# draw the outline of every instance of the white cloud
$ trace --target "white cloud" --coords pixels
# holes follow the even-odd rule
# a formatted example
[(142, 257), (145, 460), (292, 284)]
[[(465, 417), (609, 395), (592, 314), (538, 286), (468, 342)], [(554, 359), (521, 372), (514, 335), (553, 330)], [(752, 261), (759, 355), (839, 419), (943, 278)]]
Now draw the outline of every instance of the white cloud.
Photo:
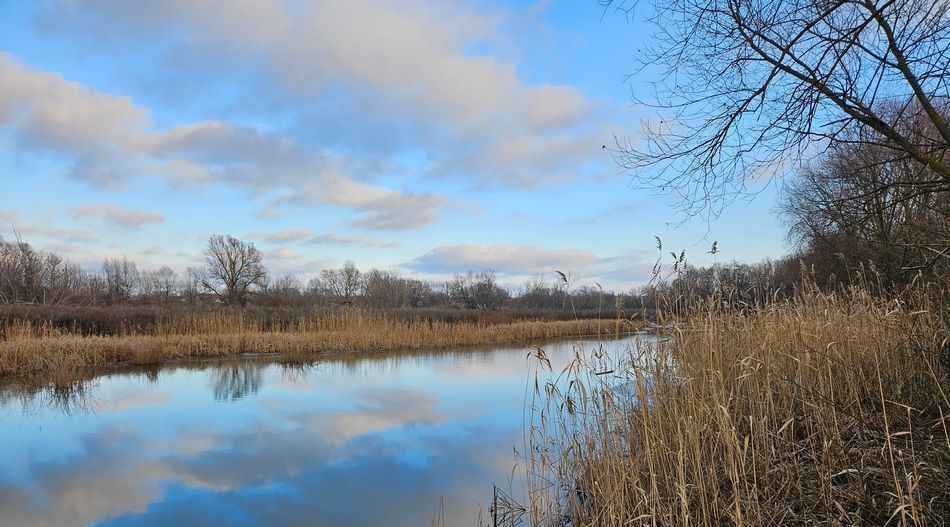
[[(238, 186), (255, 195), (282, 189), (293, 195), (292, 189), (304, 187), (303, 197), (285, 200), (304, 206), (334, 205), (358, 212), (352, 224), (369, 229), (408, 229), (420, 227), (436, 219), (435, 209), (444, 201), (435, 195), (403, 192), (353, 180), (345, 171), (370, 171), (367, 163), (344, 156), (302, 149), (293, 140), (250, 127), (241, 127), (218, 121), (207, 121), (177, 126), (165, 131), (151, 129), (149, 112), (134, 104), (130, 99), (98, 93), (56, 74), (35, 71), (21, 65), (8, 53), (0, 52), (0, 125), (12, 129), (18, 149), (52, 151), (72, 161), (71, 175), (100, 187), (119, 186), (130, 178), (146, 175), (161, 176), (187, 187), (225, 183)], [(100, 217), (128, 225), (156, 218), (130, 215), (120, 209), (100, 211)], [(95, 215), (95, 210), (79, 210), (85, 217)]]
[(598, 257), (590, 252), (577, 249), (546, 249), (529, 245), (499, 244), (458, 244), (438, 247), (410, 262), (407, 267), (420, 271), (441, 274), (473, 270), (492, 269), (508, 275), (529, 275), (539, 273), (551, 273), (555, 270), (571, 270), (591, 267), (599, 261)]
[(304, 255), (288, 247), (282, 247), (267, 252), (266, 255), (268, 259), (284, 261), (289, 260), (298, 260), (304, 257)]
[[(60, 241), (73, 242), (92, 242), (96, 241), (98, 237), (87, 229), (61, 228), (50, 225), (18, 224), (15, 227), (18, 234), (24, 237), (38, 237)], [(24, 241), (30, 242), (30, 240), (24, 239)]]
[(510, 283), (535, 275), (540, 275), (555, 278), (555, 271), (572, 272), (581, 279), (581, 283), (592, 285), (595, 281), (607, 288), (619, 290), (649, 281), (653, 263), (642, 254), (634, 253), (621, 256), (599, 256), (589, 251), (578, 249), (552, 249), (531, 245), (503, 244), (473, 244), (469, 243), (437, 247), (405, 264), (406, 268), (414, 272), (440, 277), (469, 271), (490, 269), (496, 271)]
[(20, 220), (20, 216), (19, 212), (15, 211), (0, 211), (0, 223), (5, 224), (2, 230), (10, 225), (14, 225)]
[(437, 219), (434, 210), (446, 203), (446, 199), (431, 193), (420, 193), (405, 191), (396, 191), (355, 181), (338, 174), (327, 174), (312, 182), (287, 194), (279, 200), (281, 204), (306, 205), (324, 204), (349, 208), (361, 214), (351, 222), (354, 226), (376, 230), (402, 230), (415, 229), (426, 225)]
[[(405, 143), (409, 149), (423, 142), (437, 175), (476, 178), (483, 183), (528, 186), (583, 177), (592, 170), (585, 165), (600, 155), (600, 145), (612, 136), (604, 120), (609, 109), (572, 86), (525, 82), (517, 75), (518, 64), (490, 54), (503, 22), (519, 15), (500, 9), (480, 13), (470, 2), (433, 0), (335, 0), (235, 2), (228, 0), (198, 2), (142, 0), (133, 7), (121, 0), (63, 0), (40, 16), (44, 26), (105, 42), (114, 50), (117, 41), (135, 46), (144, 36), (172, 37), (168, 52), (175, 64), (200, 54), (206, 71), (229, 73), (224, 64), (240, 63), (245, 68), (257, 68), (263, 78), (274, 81), (260, 97), (271, 97), (277, 105), (337, 96), (348, 109), (346, 117), (333, 120), (351, 142), (371, 134), (379, 116), (413, 130)], [(333, 110), (323, 109), (310, 116), (304, 128), (322, 127)], [(352, 152), (364, 145), (347, 145)]]
[(611, 136), (606, 124), (589, 129), (577, 130), (558, 130), (551, 132), (528, 130), (521, 131), (511, 130), (503, 134), (495, 134), (476, 148), (459, 148), (432, 164), (429, 168), (431, 175), (453, 174), (459, 176), (475, 174), (485, 183), (504, 183), (512, 186), (531, 187), (561, 183), (588, 175), (598, 178), (603, 177), (609, 172), (606, 168), (594, 166), (598, 158), (605, 159), (601, 146), (605, 138)]
[(92, 91), (77, 83), (68, 81), (58, 74), (35, 71), (21, 65), (10, 53), (0, 52), (0, 126), (12, 127), (17, 133), (15, 137), (23, 148), (50, 151), (68, 157), (72, 164), (72, 173), (76, 177), (108, 185), (118, 184), (130, 172), (135, 172), (136, 157), (149, 149), (152, 138), (145, 128), (149, 125), (148, 113), (134, 104), (130, 98), (113, 96)]
[(374, 95), (383, 97), (385, 103), (408, 106), (425, 117), (468, 131), (494, 129), (499, 114), (532, 128), (539, 129), (584, 118), (592, 103), (571, 86), (529, 85), (517, 79), (515, 64), (503, 62), (485, 54), (469, 53), (470, 46), (490, 40), (504, 13), (480, 14), (465, 3), (424, 0), (312, 0), (306, 3), (269, 0), (236, 3), (228, 0), (198, 2), (142, 0), (132, 8), (120, 0), (102, 1), (71, 0), (59, 3), (57, 12), (44, 15), (47, 20), (56, 19), (61, 28), (83, 20), (118, 38), (140, 37), (140, 31), (167, 31), (174, 28), (187, 30), (190, 44), (221, 53), (235, 54), (262, 61), (292, 87), (311, 94), (324, 88), (327, 82), (343, 81), (375, 90)]
[(303, 263), (294, 266), (287, 271), (304, 275), (311, 275), (321, 270), (333, 267), (337, 261), (333, 259), (318, 259), (314, 260), (309, 260)]
[(163, 223), (165, 218), (163, 214), (138, 211), (119, 207), (107, 204), (89, 204), (87, 205), (75, 207), (70, 210), (72, 216), (78, 219), (100, 219), (125, 227), (138, 227), (150, 223)]
[(260, 239), (269, 243), (283, 243), (300, 240), (308, 238), (312, 235), (310, 229), (301, 228), (297, 229), (292, 229), (269, 232), (256, 232), (248, 233), (246, 237)]
[(156, 144), (156, 152), (164, 159), (174, 161), (167, 166), (175, 169), (181, 182), (188, 183), (223, 180), (255, 188), (265, 181), (298, 180), (330, 167), (334, 160), (299, 149), (295, 143), (288, 138), (272, 135), (261, 129), (243, 126), (236, 126), (220, 121), (205, 121), (173, 127), (167, 131)]
[(373, 248), (395, 248), (401, 245), (396, 242), (383, 241), (365, 237), (336, 235), (337, 234), (325, 234), (316, 236), (309, 240), (307, 244), (322, 245), (332, 245), (359, 246)]

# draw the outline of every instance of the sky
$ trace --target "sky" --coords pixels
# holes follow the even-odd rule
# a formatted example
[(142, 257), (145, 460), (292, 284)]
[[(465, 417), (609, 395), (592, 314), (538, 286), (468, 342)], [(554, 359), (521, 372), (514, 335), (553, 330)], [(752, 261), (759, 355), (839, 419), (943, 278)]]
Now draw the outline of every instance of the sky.
[[(52, 251), (94, 270), (105, 258), (126, 256), (144, 270), (167, 264), (178, 270), (201, 263), (203, 247), (211, 233), (230, 234), (259, 246), (273, 275), (292, 273), (306, 279), (351, 259), (361, 268), (378, 267), (433, 281), (469, 270), (495, 269), (503, 283), (513, 286), (536, 274), (551, 279), (554, 269), (576, 273), (579, 283), (623, 289), (646, 282), (658, 255), (654, 236), (663, 239), (664, 252), (685, 250), (694, 265), (730, 260), (754, 262), (788, 252), (785, 228), (773, 212), (778, 184), (765, 186), (754, 200), (736, 202), (716, 221), (680, 216), (673, 197), (636, 189), (603, 147), (618, 137), (636, 142), (642, 123), (656, 117), (630, 101), (650, 94), (650, 72), (636, 73), (636, 57), (655, 31), (636, 12), (631, 18), (604, 11), (596, 0), (512, 2), (464, 0), (52, 0), (33, 2), (3, 0), (0, 13), (0, 233)], [(714, 240), (720, 253), (707, 254)]]

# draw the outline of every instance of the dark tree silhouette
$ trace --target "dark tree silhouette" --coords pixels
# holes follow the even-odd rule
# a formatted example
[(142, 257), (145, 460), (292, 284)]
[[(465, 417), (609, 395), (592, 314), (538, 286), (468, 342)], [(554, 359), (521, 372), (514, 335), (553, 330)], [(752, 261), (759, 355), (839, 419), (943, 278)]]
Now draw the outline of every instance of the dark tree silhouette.
[(232, 236), (212, 235), (204, 252), (207, 266), (201, 272), (201, 284), (207, 291), (216, 294), (220, 300), (229, 305), (245, 305), (248, 295), (257, 289), (266, 287), (267, 272), (262, 262), (264, 254), (249, 242), (244, 242)]
[[(733, 200), (750, 192), (750, 182), (797, 170), (803, 162), (834, 146), (858, 141), (878, 146), (890, 160), (908, 160), (931, 172), (942, 190), (947, 188), (950, 177), (947, 70), (950, 66), (950, 3), (944, 0), (672, 0), (640, 5), (634, 0), (603, 0), (606, 9), (646, 11), (657, 30), (655, 45), (641, 55), (642, 67), (661, 73), (653, 94), (638, 94), (637, 100), (658, 109), (658, 119), (647, 127), (643, 142), (618, 138), (613, 154), (618, 164), (631, 172), (640, 187), (677, 192), (683, 213), (714, 217)], [(913, 134), (900, 124), (909, 120), (926, 121), (929, 133)]]

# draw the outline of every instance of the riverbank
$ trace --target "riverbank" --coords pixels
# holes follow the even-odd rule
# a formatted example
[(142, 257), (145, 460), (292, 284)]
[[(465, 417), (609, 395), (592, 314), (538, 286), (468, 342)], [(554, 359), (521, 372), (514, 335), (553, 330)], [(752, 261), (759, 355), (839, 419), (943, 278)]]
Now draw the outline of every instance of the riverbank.
[(792, 300), (744, 313), (709, 303), (692, 307), (687, 331), (671, 330), (672, 339), (644, 354), (633, 354), (608, 377), (580, 364), (576, 380), (560, 390), (540, 390), (531, 442), (537, 448), (527, 471), (537, 483), (527, 506), (533, 525), (549, 525), (569, 516), (571, 525), (743, 526), (782, 525), (938, 525), (950, 518), (950, 365), (948, 358), (947, 320), (939, 305), (923, 296), (911, 302), (879, 299), (857, 289), (836, 295), (809, 291)]
[(629, 322), (606, 320), (530, 321), (490, 324), (475, 322), (447, 322), (428, 320), (403, 320), (351, 312), (299, 319), (288, 323), (260, 322), (235, 313), (221, 312), (185, 318), (155, 325), (144, 331), (133, 329), (114, 336), (83, 335), (48, 324), (37, 324), (21, 321), (8, 325), (0, 337), (0, 378), (19, 378), (31, 380), (67, 380), (92, 370), (123, 365), (159, 364), (172, 359), (227, 356), (251, 353), (266, 354), (313, 354), (332, 351), (389, 351), (415, 349), (439, 349), (453, 347), (524, 342), (535, 340), (588, 336), (610, 336), (636, 329)]

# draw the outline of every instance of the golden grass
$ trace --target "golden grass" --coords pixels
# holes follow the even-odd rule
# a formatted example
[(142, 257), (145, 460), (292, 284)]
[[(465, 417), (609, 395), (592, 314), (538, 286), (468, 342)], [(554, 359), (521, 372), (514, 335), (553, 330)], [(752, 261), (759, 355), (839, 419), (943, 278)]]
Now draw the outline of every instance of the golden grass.
[(668, 341), (632, 352), (615, 365), (614, 375), (593, 375), (604, 370), (603, 361), (580, 356), (557, 381), (537, 389), (530, 439), (528, 515), (534, 525), (563, 525), (567, 516), (572, 526), (944, 525), (950, 522), (950, 366), (946, 320), (925, 302), (913, 308), (899, 301), (883, 301), (856, 290), (841, 294), (805, 293), (795, 300), (743, 314), (707, 303), (695, 309), (682, 329), (674, 330)]
[(0, 377), (65, 380), (97, 368), (126, 364), (138, 365), (159, 363), (178, 358), (223, 356), (250, 353), (311, 354), (328, 351), (378, 351), (482, 345), (577, 336), (599, 336), (613, 334), (622, 328), (616, 321), (598, 320), (516, 322), (491, 325), (471, 322), (405, 321), (353, 312), (302, 319), (282, 325), (270, 323), (266, 329), (264, 324), (233, 313), (222, 312), (190, 317), (163, 323), (147, 330), (128, 331), (118, 336), (84, 336), (60, 330), (48, 324), (40, 325), (18, 322), (11, 324), (0, 338)]

